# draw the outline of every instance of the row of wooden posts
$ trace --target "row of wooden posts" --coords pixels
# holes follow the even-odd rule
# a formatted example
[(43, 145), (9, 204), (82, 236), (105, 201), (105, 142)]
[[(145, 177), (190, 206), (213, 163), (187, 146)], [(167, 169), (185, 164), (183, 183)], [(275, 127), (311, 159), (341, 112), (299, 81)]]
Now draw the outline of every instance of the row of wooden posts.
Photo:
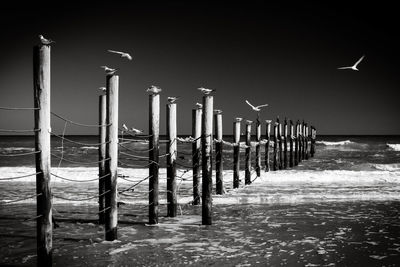
[[(37, 224), (37, 244), (38, 266), (52, 266), (52, 199), (50, 183), (51, 171), (50, 136), (51, 132), (50, 117), (50, 45), (41, 45), (34, 48), (34, 85), (35, 129), (41, 129), (35, 133), (35, 142), (36, 150), (41, 152), (36, 154)], [(202, 225), (212, 225), (212, 179), (213, 121), (215, 130), (216, 194), (223, 194), (223, 162), (222, 157), (224, 144), (222, 126), (222, 112), (218, 111), (214, 112), (213, 95), (204, 95), (202, 101), (202, 107), (192, 110), (192, 160), (193, 182), (193, 205), (202, 204)], [(111, 241), (117, 239), (118, 210), (117, 204), (118, 152), (119, 140), (118, 131), (118, 105), (119, 75), (106, 75), (106, 94), (99, 96), (99, 222), (105, 226), (105, 239)], [(294, 132), (294, 125), (290, 121), (290, 135), (288, 131), (288, 125), (285, 119), (283, 135), (278, 118), (274, 127), (273, 163), (272, 170), (276, 170), (296, 166), (300, 161), (309, 157), (309, 151), (312, 157), (315, 152), (315, 128), (311, 126), (311, 135), (309, 136), (307, 124), (298, 122)], [(149, 224), (157, 224), (159, 213), (159, 147), (160, 95), (151, 93), (149, 99)], [(177, 108), (176, 103), (167, 103), (167, 215), (174, 218), (177, 214), (176, 169), (177, 147)], [(241, 119), (237, 117), (233, 123), (233, 188), (239, 188)], [(251, 121), (246, 121), (245, 185), (251, 184)], [(255, 169), (257, 176), (261, 176), (261, 122), (257, 115), (256, 126), (256, 150)], [(265, 156), (265, 171), (270, 171), (270, 163), (271, 121), (267, 120), (266, 125)], [(200, 175), (202, 179), (202, 192), (200, 195)], [(287, 145), (289, 140), (289, 160)], [(309, 140), (311, 144), (309, 150)]]

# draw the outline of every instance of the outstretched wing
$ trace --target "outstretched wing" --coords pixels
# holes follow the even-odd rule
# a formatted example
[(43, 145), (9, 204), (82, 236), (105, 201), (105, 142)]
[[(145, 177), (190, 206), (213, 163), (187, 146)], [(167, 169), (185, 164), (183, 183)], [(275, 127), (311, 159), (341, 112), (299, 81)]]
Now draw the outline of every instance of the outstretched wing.
[(251, 107), (254, 109), (256, 108), (247, 100), (246, 99), (246, 103)]
[(123, 54), (125, 54), (123, 52), (112, 50), (107, 50), (108, 52), (122, 55)]
[(365, 56), (364, 54), (354, 65), (355, 68), (361, 61), (362, 61)]
[(262, 105), (258, 105), (257, 108), (265, 107), (269, 105), (268, 104), (264, 104)]
[(337, 68), (340, 69), (351, 69), (353, 67), (339, 67), (341, 68)]

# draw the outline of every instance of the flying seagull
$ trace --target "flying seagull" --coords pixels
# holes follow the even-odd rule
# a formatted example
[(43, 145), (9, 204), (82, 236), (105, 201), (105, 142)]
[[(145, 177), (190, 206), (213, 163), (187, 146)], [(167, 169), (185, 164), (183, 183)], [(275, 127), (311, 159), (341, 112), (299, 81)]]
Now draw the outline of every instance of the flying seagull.
[(217, 90), (213, 89), (209, 89), (201, 87), (197, 89), (199, 90), (206, 95), (210, 94), (212, 92)]
[(128, 53), (118, 51), (112, 50), (106, 50), (111, 53), (118, 54), (123, 58), (127, 58), (128, 60), (132, 60), (132, 56)]
[(363, 55), (353, 66), (343, 67), (337, 68), (340, 69), (351, 69), (356, 71), (360, 71), (357, 69), (358, 64), (364, 59), (365, 55)]
[(161, 92), (162, 91), (161, 88), (160, 88), (156, 86), (153, 85), (151, 86), (145, 91), (153, 94), (157, 94)]
[(138, 129), (136, 129), (132, 127), (132, 128), (129, 130), (135, 134), (139, 134), (143, 133), (143, 131)]
[(203, 105), (200, 103), (196, 103), (196, 107), (199, 109), (203, 109), (202, 108)]
[(53, 40), (44, 38), (43, 35), (39, 35), (40, 40), (42, 44), (47, 45), (52, 44), (50, 43), (55, 43)]
[(260, 106), (253, 106), (247, 99), (246, 102), (253, 110), (258, 112), (260, 111), (262, 107), (268, 106), (268, 104), (258, 105)]
[(173, 103), (180, 98), (178, 97), (168, 97), (167, 99), (169, 103)]
[(103, 91), (101, 92), (106, 92), (106, 87), (99, 87), (99, 90)]
[(123, 129), (123, 130), (128, 131), (129, 131), (128, 126), (127, 128), (126, 124), (124, 124), (122, 125)]
[(117, 71), (117, 69), (113, 69), (106, 66), (99, 66), (104, 69), (107, 74), (112, 75)]

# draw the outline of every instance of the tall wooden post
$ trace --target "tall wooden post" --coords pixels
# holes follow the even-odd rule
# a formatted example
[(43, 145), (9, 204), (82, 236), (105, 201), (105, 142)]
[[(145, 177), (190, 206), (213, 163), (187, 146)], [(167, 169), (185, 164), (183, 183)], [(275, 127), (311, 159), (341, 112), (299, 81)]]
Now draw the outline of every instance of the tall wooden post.
[(302, 157), (303, 153), (302, 154), (303, 149), (302, 134), (302, 125), (299, 121), (299, 139), (298, 137), (299, 141), (299, 157), (298, 162), (300, 163), (302, 161)]
[(106, 138), (107, 126), (106, 128), (107, 120), (107, 95), (99, 95), (99, 125), (104, 125), (99, 127), (99, 141), (98, 156), (99, 164), (98, 163), (99, 172), (99, 224), (105, 224), (105, 198), (104, 194), (105, 190), (105, 179), (103, 178), (106, 173), (105, 167), (106, 151)]
[(106, 149), (106, 158), (110, 159), (106, 161), (105, 168), (106, 171), (105, 184), (105, 204), (106, 208), (105, 213), (105, 238), (108, 242), (117, 239), (118, 210), (117, 205), (117, 181), (118, 173), (117, 175), (118, 161), (118, 108), (119, 76), (115, 75), (106, 75), (107, 101), (107, 123), (106, 142), (107, 140)]
[(274, 139), (273, 156), (273, 171), (277, 171), (279, 167), (278, 160), (279, 162), (278, 153), (278, 130), (279, 124), (276, 120), (274, 127)]
[(239, 178), (240, 164), (239, 160), (240, 156), (240, 134), (241, 136), (240, 129), (240, 124), (242, 120), (241, 118), (236, 118), (233, 124), (234, 136), (233, 158), (233, 188), (238, 188), (239, 186)]
[(167, 211), (167, 217), (176, 217), (177, 213), (177, 203), (176, 180), (176, 168), (177, 146), (177, 119), (177, 107), (176, 103), (167, 103), (167, 135), (168, 139), (167, 148), (167, 200), (168, 204)]
[(192, 145), (192, 159), (193, 181), (193, 205), (200, 205), (200, 190), (199, 185), (200, 173), (200, 169), (201, 139), (200, 141), (201, 134), (202, 112), (202, 107), (197, 108), (192, 110), (192, 135), (195, 140)]
[(35, 155), (36, 171), (37, 172), (36, 179), (37, 211), (37, 225), (37, 266), (52, 266), (52, 227), (52, 199), (50, 182), (51, 178), (50, 134), (51, 130), (50, 121), (50, 94), (51, 90), (50, 83), (50, 46), (46, 45), (40, 46), (35, 46), (33, 51), (34, 87), (35, 129), (41, 129), (35, 132), (35, 150), (40, 152)]
[(315, 151), (315, 147), (316, 135), (316, 131), (314, 126), (311, 126), (311, 141), (310, 156), (313, 157), (314, 157)]
[(149, 143), (149, 159), (150, 163), (149, 168), (149, 224), (158, 224), (159, 204), (159, 130), (160, 108), (160, 95), (157, 93), (153, 93), (149, 95), (149, 136), (150, 134)]
[(245, 159), (245, 185), (247, 185), (251, 184), (251, 127), (252, 121), (248, 120), (246, 120), (246, 133), (245, 131), (246, 136), (246, 140)]
[(215, 148), (216, 160), (216, 194), (222, 195), (224, 190), (223, 189), (224, 185), (223, 184), (223, 138), (222, 117), (222, 111), (220, 110), (215, 110), (214, 117), (215, 128), (216, 140)]
[(256, 159), (255, 168), (257, 176), (258, 177), (260, 177), (261, 173), (261, 143), (260, 145), (261, 137), (261, 124), (259, 116), (259, 112), (257, 115), (256, 126)]
[(297, 166), (299, 162), (299, 121), (296, 122), (295, 139), (295, 150), (294, 161), (294, 165)]
[(289, 167), (291, 167), (291, 169), (294, 165), (294, 159), (293, 150), (294, 128), (292, 120), (290, 120), (290, 138), (289, 136), (290, 144), (289, 161)]
[(288, 130), (287, 119), (285, 116), (284, 125), (284, 134), (283, 138), (284, 154), (284, 169), (287, 169), (288, 164), (288, 160), (287, 155), (288, 154), (287, 147), (287, 142)]
[(213, 96), (209, 95), (203, 95), (203, 100), (202, 131), (201, 141), (202, 151), (202, 225), (211, 225), (212, 223), (212, 162), (212, 142), (213, 138), (212, 134), (213, 120)]
[(308, 143), (309, 145), (308, 129), (308, 125), (309, 124), (305, 123), (304, 127), (304, 131), (305, 147), (305, 159), (308, 160), (309, 158), (309, 147)]
[(305, 144), (306, 146), (305, 141), (305, 123), (303, 119), (301, 131), (302, 139), (301, 137), (302, 143), (302, 154), (301, 156), (302, 160), (305, 160), (305, 148), (306, 150)]
[(271, 120), (266, 120), (266, 141), (267, 139), (265, 146), (265, 170), (266, 172), (270, 171), (270, 157), (269, 152), (270, 142), (271, 124)]
[(278, 150), (279, 156), (278, 165), (280, 170), (283, 169), (283, 152), (282, 135), (282, 124), (280, 123), (279, 116), (277, 117), (278, 129), (278, 146), (279, 146)]

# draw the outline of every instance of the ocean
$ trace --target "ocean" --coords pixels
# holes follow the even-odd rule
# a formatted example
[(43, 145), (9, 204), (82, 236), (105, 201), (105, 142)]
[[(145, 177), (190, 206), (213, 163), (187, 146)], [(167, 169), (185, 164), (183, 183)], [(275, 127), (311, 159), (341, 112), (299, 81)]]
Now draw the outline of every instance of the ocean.
[[(400, 260), (400, 151), (400, 136), (318, 136), (315, 156), (290, 169), (278, 171), (263, 172), (258, 178), (252, 168), (252, 185), (244, 187), (244, 148), (241, 149), (240, 189), (232, 189), (232, 146), (225, 144), (223, 157), (225, 195), (213, 197), (213, 226), (201, 226), (201, 206), (191, 206), (192, 195), (191, 164), (191, 143), (179, 143), (177, 162), (179, 216), (175, 218), (166, 218), (166, 184), (165, 157), (160, 158), (160, 224), (156, 226), (147, 226), (148, 189), (146, 160), (148, 144), (145, 140), (126, 144), (120, 150), (140, 157), (134, 158), (120, 153), (119, 179), (120, 201), (125, 204), (120, 207), (119, 216), (120, 223), (118, 241), (112, 242), (103, 241), (104, 229), (96, 224), (97, 214), (97, 180), (98, 136), (65, 136), (79, 144), (52, 137), (52, 173), (56, 175), (51, 180), (54, 209), (53, 213), (60, 226), (54, 230), (54, 266), (142, 266), (184, 266), (189, 264), (197, 266), (211, 265), (236, 266), (329, 266), (342, 265), (395, 266)], [(27, 136), (0, 136), (0, 237), (0, 265), (34, 266), (36, 262), (35, 235), (35, 198), (28, 198), (35, 195), (35, 176), (12, 180), (4, 179), (35, 173), (34, 155), (15, 156), (20, 153), (34, 152), (34, 138)], [(166, 143), (160, 142), (160, 154), (166, 153)], [(253, 140), (252, 147), (252, 160), (254, 165), (255, 151)], [(262, 166), (264, 166), (264, 145), (262, 145)], [(233, 136), (225, 136), (224, 140), (230, 142)]]

